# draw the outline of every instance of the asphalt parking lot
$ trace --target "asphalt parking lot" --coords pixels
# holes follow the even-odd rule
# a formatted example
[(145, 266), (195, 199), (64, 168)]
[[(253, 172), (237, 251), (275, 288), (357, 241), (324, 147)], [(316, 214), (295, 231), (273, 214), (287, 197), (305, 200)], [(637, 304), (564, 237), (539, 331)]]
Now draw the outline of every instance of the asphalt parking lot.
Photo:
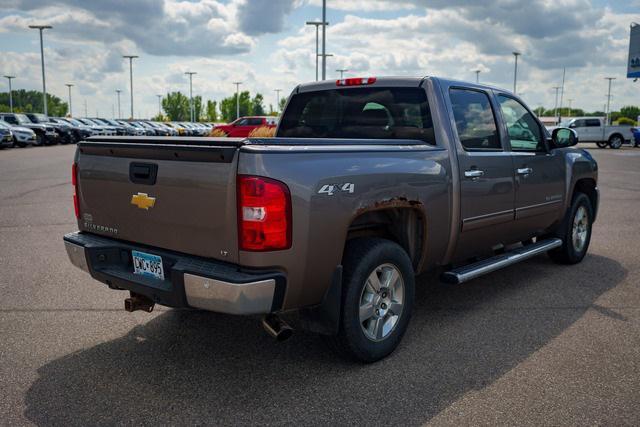
[(433, 283), (433, 277), (421, 277), (412, 323), (399, 350), (385, 361), (365, 366), (345, 362), (332, 354), (314, 334), (296, 333), (289, 341), (277, 343), (267, 336), (256, 319), (157, 307), (152, 314), (124, 312), (125, 292), (111, 291), (69, 264), (61, 240), (63, 234), (75, 230), (70, 180), (73, 145), (0, 151), (0, 424), (88, 425), (135, 424), (336, 424), (533, 425), (638, 425), (640, 410), (640, 149), (602, 150), (589, 148), (600, 164), (601, 207), (587, 258), (579, 266), (557, 266), (543, 256), (456, 287)]

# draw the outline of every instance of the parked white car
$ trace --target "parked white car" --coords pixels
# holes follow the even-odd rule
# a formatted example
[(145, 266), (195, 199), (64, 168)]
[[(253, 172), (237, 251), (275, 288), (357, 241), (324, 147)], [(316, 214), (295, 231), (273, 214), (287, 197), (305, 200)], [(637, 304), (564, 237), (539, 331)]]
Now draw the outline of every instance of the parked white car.
[(575, 117), (559, 123), (559, 127), (568, 127), (574, 129), (578, 134), (579, 142), (595, 142), (601, 148), (605, 148), (608, 146), (615, 149), (619, 149), (624, 143), (629, 143), (633, 140), (632, 127), (629, 125), (615, 126), (606, 125), (603, 117)]

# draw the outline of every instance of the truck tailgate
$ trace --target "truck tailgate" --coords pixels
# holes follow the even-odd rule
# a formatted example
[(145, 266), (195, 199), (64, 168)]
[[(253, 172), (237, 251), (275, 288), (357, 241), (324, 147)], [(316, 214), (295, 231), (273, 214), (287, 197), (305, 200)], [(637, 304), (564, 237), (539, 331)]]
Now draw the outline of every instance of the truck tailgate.
[(238, 257), (236, 205), (237, 140), (218, 141), (208, 138), (198, 141), (186, 139), (174, 140), (167, 138), (160, 140), (139, 138), (100, 139), (80, 143), (76, 155), (78, 186), (77, 191), (80, 215), (79, 230), (123, 240), (198, 256), (236, 262)]

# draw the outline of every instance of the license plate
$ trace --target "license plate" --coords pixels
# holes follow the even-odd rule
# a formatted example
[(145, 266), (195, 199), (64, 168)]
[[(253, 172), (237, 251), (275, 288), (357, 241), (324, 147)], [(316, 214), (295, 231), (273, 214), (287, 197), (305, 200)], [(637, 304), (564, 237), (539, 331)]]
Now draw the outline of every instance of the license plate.
[(132, 255), (134, 268), (134, 273), (140, 275), (157, 279), (164, 280), (164, 272), (163, 270), (162, 257), (138, 251), (132, 251)]

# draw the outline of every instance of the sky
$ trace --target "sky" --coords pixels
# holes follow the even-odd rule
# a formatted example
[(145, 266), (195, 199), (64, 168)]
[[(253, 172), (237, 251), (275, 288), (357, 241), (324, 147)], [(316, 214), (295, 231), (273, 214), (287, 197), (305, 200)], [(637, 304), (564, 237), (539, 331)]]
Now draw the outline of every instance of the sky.
[[(188, 95), (189, 83), (185, 71), (193, 71), (193, 94), (217, 101), (234, 93), (233, 81), (243, 81), (241, 89), (264, 94), (266, 106), (276, 105), (276, 89), (282, 89), (282, 96), (288, 95), (297, 84), (315, 80), (315, 29), (304, 22), (321, 19), (321, 0), (0, 0), (0, 73), (14, 75), (13, 89), (42, 89), (38, 32), (27, 27), (46, 23), (54, 28), (43, 33), (48, 92), (67, 100), (67, 83), (73, 83), (73, 115), (87, 115), (109, 117), (117, 115), (116, 90), (122, 90), (121, 109), (123, 118), (129, 115), (129, 67), (122, 55), (139, 55), (133, 64), (135, 117), (150, 117), (158, 113), (158, 95), (178, 90)], [(562, 84), (563, 68), (567, 68), (563, 104), (587, 110), (602, 110), (607, 98), (607, 76), (616, 77), (612, 86), (612, 111), (626, 105), (640, 105), (640, 83), (626, 78), (630, 23), (640, 21), (640, 0), (402, 0), (327, 0), (327, 54), (327, 79), (338, 78), (337, 69), (349, 69), (345, 76), (437, 76), (475, 82), (475, 70), (480, 69), (480, 82), (513, 89), (514, 63), (513, 51), (521, 52), (518, 63), (518, 92), (533, 109), (541, 105), (552, 109), (555, 101), (554, 87)], [(7, 79), (1, 80), (0, 91), (8, 91)]]

